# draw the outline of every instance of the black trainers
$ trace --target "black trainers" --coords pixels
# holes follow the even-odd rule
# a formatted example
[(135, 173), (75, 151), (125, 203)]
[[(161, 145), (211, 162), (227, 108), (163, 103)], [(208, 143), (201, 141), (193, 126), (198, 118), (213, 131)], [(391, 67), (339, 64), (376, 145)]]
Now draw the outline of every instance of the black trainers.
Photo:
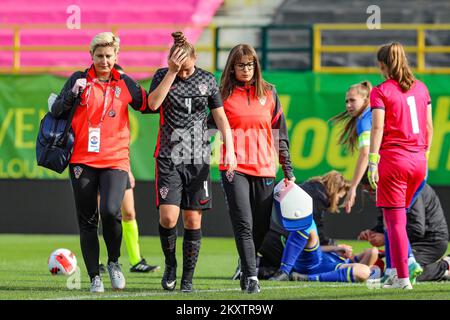
[(244, 291), (247, 289), (247, 278), (243, 275), (242, 271), (239, 276), (241, 290)]
[(183, 280), (182, 278), (181, 283), (181, 288), (180, 286), (181, 292), (188, 293), (192, 292), (193, 291), (193, 287), (192, 282), (191, 280)]
[(258, 280), (250, 279), (248, 279), (247, 284), (246, 292), (249, 294), (255, 294), (260, 292), (261, 291), (260, 287), (259, 282)]
[(162, 280), (161, 279), (161, 284), (164, 289), (165, 290), (172, 291), (175, 289), (176, 285), (176, 264), (175, 266), (171, 266), (166, 264)]
[(160, 266), (154, 266), (147, 264), (146, 260), (144, 259), (143, 259), (140, 261), (135, 265), (130, 268), (130, 272), (138, 272), (142, 273), (153, 272), (160, 270)]
[(281, 270), (278, 270), (270, 279), (269, 277), (269, 281), (289, 281), (289, 275), (285, 272)]

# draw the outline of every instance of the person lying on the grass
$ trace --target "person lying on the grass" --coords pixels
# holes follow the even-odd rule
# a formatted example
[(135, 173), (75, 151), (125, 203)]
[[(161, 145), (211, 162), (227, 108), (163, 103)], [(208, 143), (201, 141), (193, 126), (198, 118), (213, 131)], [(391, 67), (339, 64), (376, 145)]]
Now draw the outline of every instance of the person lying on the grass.
[[(312, 210), (313, 217), (316, 224), (321, 246), (330, 245), (337, 245), (336, 241), (328, 236), (325, 231), (324, 220), (325, 214), (334, 213), (339, 212), (338, 207), (340, 199), (347, 194), (350, 185), (339, 172), (333, 170), (323, 175), (314, 177), (298, 185), (304, 191), (313, 199)], [(263, 242), (258, 249), (256, 260), (258, 273), (258, 278), (266, 279), (273, 275), (279, 267), (286, 240), (289, 235), (289, 231), (285, 230), (282, 226), (280, 221), (276, 221), (276, 212), (274, 207), (272, 207), (271, 222), (270, 221), (269, 231), (265, 234)], [(240, 279), (240, 262), (232, 278), (233, 280)]]
[[(292, 271), (303, 274), (311, 275), (311, 279), (305, 276), (304, 280), (334, 281), (347, 282), (364, 281), (371, 275), (369, 266), (359, 263), (354, 263), (351, 259), (352, 251), (350, 246), (328, 247), (323, 253), (320, 247), (317, 227), (313, 218), (317, 200), (315, 196), (299, 187), (290, 186), (284, 189), (280, 184), (275, 187), (274, 193), (275, 213), (273, 220), (289, 232), (281, 260), (281, 265), (278, 271), (270, 280), (289, 280)], [(330, 206), (336, 209), (339, 202), (348, 192), (349, 184), (340, 173), (333, 171), (324, 176), (328, 177), (326, 185), (330, 191), (326, 192)], [(369, 264), (373, 263), (377, 260), (378, 250), (371, 249), (354, 260), (358, 261), (363, 260)], [(342, 256), (336, 253), (340, 252)]]
[[(321, 248), (327, 251), (333, 250), (336, 246), (328, 248), (329, 241), (324, 242), (322, 238), (324, 235), (328, 238), (320, 227), (324, 225), (317, 222), (322, 220), (325, 212), (333, 213), (337, 213), (340, 200), (345, 197), (350, 187), (349, 182), (345, 180), (341, 173), (333, 170), (322, 176), (312, 178), (298, 186), (309, 195), (312, 200), (312, 215), (317, 227)], [(274, 207), (272, 214), (272, 219), (269, 232), (265, 236), (262, 246), (258, 250), (259, 260), (259, 272), (258, 277), (262, 279), (268, 279), (278, 270), (283, 254), (285, 244), (289, 245), (290, 242), (289, 237), (294, 237), (297, 235), (291, 235), (283, 226), (278, 216), (277, 212)], [(303, 205), (308, 202), (304, 200)], [(346, 246), (341, 246), (340, 250)], [(297, 253), (302, 252), (299, 249)]]
[(351, 247), (343, 245), (337, 246), (328, 246), (322, 249), (319, 243), (317, 228), (313, 220), (312, 225), (308, 229), (291, 232), (283, 254), (281, 265), (278, 271), (268, 280), (277, 281), (289, 281), (287, 280), (306, 281), (335, 282), (364, 282), (371, 276), (371, 267), (378, 258), (378, 250), (375, 248), (368, 249), (356, 256), (353, 256)]

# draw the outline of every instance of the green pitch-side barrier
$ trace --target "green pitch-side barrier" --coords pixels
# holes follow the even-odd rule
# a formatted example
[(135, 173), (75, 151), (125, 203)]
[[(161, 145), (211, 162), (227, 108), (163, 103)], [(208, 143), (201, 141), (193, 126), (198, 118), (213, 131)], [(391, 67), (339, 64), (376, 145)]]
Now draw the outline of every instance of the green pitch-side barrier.
[[(313, 176), (322, 174), (332, 169), (340, 170), (348, 178), (352, 177), (357, 155), (348, 154), (336, 141), (341, 128), (329, 124), (328, 119), (343, 110), (346, 90), (352, 84), (368, 79), (375, 85), (382, 81), (381, 77), (373, 74), (367, 75), (316, 74), (309, 72), (265, 72), (265, 78), (276, 86), (286, 115), (289, 132), (291, 156), (297, 179), (301, 181)], [(51, 92), (59, 93), (66, 79), (50, 75), (0, 75), (0, 179), (67, 179), (67, 172), (60, 175), (36, 165), (35, 154), (35, 142), (40, 120), (47, 111), (47, 98)], [(428, 86), (432, 98), (434, 122), (434, 135), (429, 164), (429, 183), (436, 185), (450, 185), (450, 75), (432, 75), (417, 75)], [(132, 132), (131, 151), (132, 167), (135, 177), (140, 180), (154, 180), (154, 163), (153, 156), (158, 130), (159, 115), (143, 115), (130, 109), (130, 116)], [(212, 164), (212, 180), (218, 180), (217, 165)], [(148, 90), (150, 80), (140, 82)], [(277, 172), (281, 179), (281, 169)]]

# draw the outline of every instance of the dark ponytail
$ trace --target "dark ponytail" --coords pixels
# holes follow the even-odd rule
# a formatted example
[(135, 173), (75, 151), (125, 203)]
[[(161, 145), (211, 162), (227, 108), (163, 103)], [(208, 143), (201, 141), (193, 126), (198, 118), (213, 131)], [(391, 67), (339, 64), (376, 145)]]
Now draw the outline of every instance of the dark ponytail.
[(415, 78), (409, 66), (408, 62), (403, 46), (397, 42), (392, 43), (383, 45), (377, 52), (377, 60), (385, 64), (387, 68), (387, 77), (396, 81), (397, 81), (403, 92), (408, 91), (411, 87), (415, 80)]
[(174, 32), (171, 34), (174, 40), (174, 43), (170, 50), (169, 56), (171, 56), (173, 52), (174, 52), (176, 48), (180, 48), (184, 50), (183, 51), (187, 53), (188, 57), (195, 57), (196, 53), (195, 52), (194, 46), (190, 43), (189, 43), (181, 30), (176, 32)]

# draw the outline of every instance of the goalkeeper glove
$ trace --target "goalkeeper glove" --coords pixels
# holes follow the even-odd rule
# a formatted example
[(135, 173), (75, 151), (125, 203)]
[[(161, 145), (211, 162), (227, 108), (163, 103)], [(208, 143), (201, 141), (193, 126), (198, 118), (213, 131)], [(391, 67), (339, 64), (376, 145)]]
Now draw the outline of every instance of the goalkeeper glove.
[(378, 164), (380, 159), (380, 155), (376, 153), (370, 153), (369, 156), (368, 175), (368, 179), (372, 189), (377, 189), (378, 175)]

